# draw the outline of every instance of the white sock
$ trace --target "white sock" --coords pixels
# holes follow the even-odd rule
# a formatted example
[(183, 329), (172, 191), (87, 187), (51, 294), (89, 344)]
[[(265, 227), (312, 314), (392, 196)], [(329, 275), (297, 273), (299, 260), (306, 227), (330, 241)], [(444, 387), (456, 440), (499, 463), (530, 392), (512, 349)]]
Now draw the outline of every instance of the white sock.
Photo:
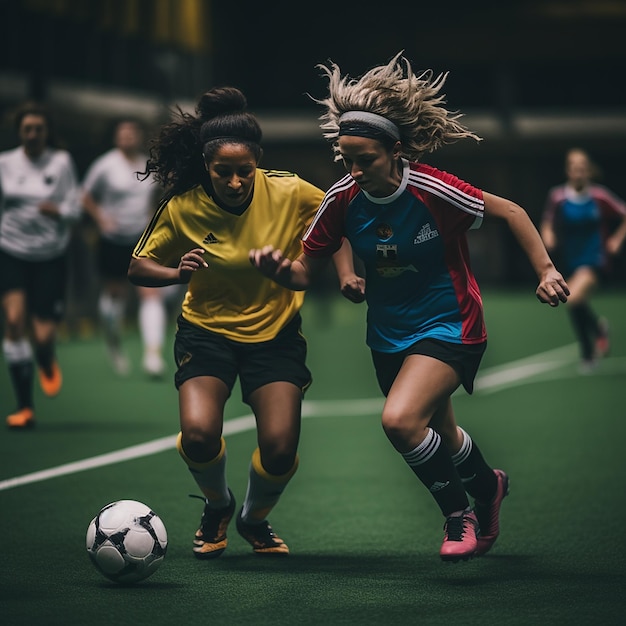
[(166, 312), (164, 303), (161, 297), (149, 297), (141, 300), (139, 307), (138, 315), (140, 332), (143, 344), (146, 349), (156, 351), (160, 353), (164, 342), (166, 322)]
[(3, 355), (7, 363), (12, 364), (33, 360), (33, 352), (32, 347), (28, 339), (11, 340), (7, 338), (3, 339), (2, 347)]
[(99, 312), (104, 328), (108, 340), (116, 342), (120, 342), (123, 321), (125, 310), (125, 304), (122, 299), (114, 298), (107, 292), (100, 294), (99, 303)]

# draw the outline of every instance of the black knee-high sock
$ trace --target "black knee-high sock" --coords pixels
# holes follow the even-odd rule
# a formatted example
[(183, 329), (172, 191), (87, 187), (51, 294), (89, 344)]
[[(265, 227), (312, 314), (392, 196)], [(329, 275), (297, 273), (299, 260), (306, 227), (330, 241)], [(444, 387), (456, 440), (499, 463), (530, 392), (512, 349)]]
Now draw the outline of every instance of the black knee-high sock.
[(597, 335), (598, 323), (597, 317), (588, 304), (583, 303), (568, 307), (568, 311), (575, 331), (579, 341), (582, 359), (589, 360), (593, 358), (594, 350), (594, 339)]
[(578, 305), (584, 313), (586, 318), (588, 327), (591, 329), (593, 336), (597, 336), (600, 330), (599, 323), (599, 317), (588, 302), (583, 302)]
[(481, 452), (478, 447), (471, 438), (463, 429), (460, 429), (463, 435), (463, 442), (459, 451), (451, 457), (464, 485), (466, 491), (476, 500), (480, 502), (490, 502), (493, 498), (496, 492), (497, 486), (497, 480), (492, 468), (486, 462)]
[(35, 359), (39, 368), (45, 372), (47, 376), (51, 375), (53, 362), (55, 357), (54, 347), (54, 343), (50, 342), (45, 344), (39, 344), (35, 346), (34, 351)]
[(448, 450), (442, 443), (440, 435), (432, 429), (428, 429), (428, 436), (412, 451), (401, 455), (419, 479), (429, 490), (446, 518), (454, 512), (466, 509), (469, 505), (465, 490)]
[(33, 408), (33, 382), (34, 370), (32, 360), (22, 361), (9, 364), (9, 370), (17, 401), (18, 409), (29, 407)]

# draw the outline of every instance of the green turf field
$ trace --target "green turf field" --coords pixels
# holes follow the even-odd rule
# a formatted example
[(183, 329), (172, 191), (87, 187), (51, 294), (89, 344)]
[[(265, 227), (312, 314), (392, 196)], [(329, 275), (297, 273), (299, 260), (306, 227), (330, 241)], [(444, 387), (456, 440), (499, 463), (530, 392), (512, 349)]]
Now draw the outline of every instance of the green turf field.
[[(524, 293), (487, 291), (484, 295), (490, 343), (472, 397), (460, 392), (454, 397), (458, 421), (475, 439), (489, 462), (508, 471), (512, 489), (502, 508), (500, 539), (490, 554), (467, 563), (443, 564), (439, 558), (443, 519), (431, 497), (385, 440), (378, 415), (382, 404), (364, 342), (364, 309), (342, 300), (323, 302), (309, 299), (303, 312), (314, 383), (307, 395), (300, 452), (300, 468), (270, 519), (276, 531), (291, 547), (290, 557), (272, 560), (255, 555), (232, 527), (229, 548), (219, 560), (203, 562), (193, 558), (190, 544), (202, 511), (202, 502), (187, 496), (198, 491), (172, 444), (178, 429), (177, 394), (170, 379), (160, 382), (146, 380), (138, 368), (140, 344), (131, 330), (127, 341), (136, 366), (129, 378), (118, 378), (110, 371), (100, 339), (63, 339), (58, 349), (66, 381), (61, 396), (49, 400), (36, 391), (37, 427), (29, 432), (0, 431), (0, 625), (196, 624), (245, 625), (368, 625), (449, 624), (590, 625), (623, 623), (626, 606), (626, 460), (626, 291), (603, 292), (593, 303), (612, 323), (612, 352), (591, 376), (577, 373), (577, 352), (564, 307), (554, 310), (537, 302), (531, 289)], [(127, 588), (108, 582), (93, 568), (86, 554), (84, 537), (89, 522), (102, 506), (116, 499), (138, 499), (150, 505), (164, 519), (170, 544), (164, 563), (151, 579)], [(242, 499), (255, 435), (237, 390), (227, 408), (228, 477), (239, 504)], [(0, 372), (0, 412), (2, 418), (15, 407), (4, 363)]]

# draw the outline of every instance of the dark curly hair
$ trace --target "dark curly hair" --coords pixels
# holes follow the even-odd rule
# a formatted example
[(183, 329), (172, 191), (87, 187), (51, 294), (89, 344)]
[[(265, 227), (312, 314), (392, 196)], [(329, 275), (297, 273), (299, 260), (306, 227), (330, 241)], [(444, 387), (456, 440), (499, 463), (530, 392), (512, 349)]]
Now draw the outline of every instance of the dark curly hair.
[(226, 143), (242, 143), (251, 149), (258, 162), (262, 153), (261, 145), (262, 132), (256, 117), (247, 111), (247, 99), (239, 89), (232, 87), (218, 87), (208, 91), (201, 96), (195, 108), (195, 115), (183, 111), (180, 107), (175, 108), (173, 121), (163, 126), (156, 137), (151, 141), (146, 169), (142, 176), (147, 177), (151, 174), (169, 196), (181, 194), (201, 183), (210, 190), (210, 180), (206, 171), (205, 162), (210, 162), (217, 148)]

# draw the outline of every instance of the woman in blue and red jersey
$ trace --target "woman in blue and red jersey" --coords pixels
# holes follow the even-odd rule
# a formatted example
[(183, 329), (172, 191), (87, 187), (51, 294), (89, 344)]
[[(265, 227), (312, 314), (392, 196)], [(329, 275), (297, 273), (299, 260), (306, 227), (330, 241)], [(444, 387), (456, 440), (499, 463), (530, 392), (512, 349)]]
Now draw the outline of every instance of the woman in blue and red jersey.
[[(440, 556), (445, 561), (465, 560), (488, 552), (499, 534), (499, 510), (508, 489), (508, 477), (504, 471), (490, 468), (467, 432), (457, 426), (450, 397), (461, 384), (470, 393), (487, 342), (480, 291), (470, 266), (466, 231), (479, 226), (485, 213), (506, 220), (540, 278), (536, 297), (554, 307), (567, 300), (568, 286), (553, 264), (528, 214), (518, 204), (480, 190), (454, 176), (418, 162), (424, 153), (461, 138), (479, 138), (460, 125), (458, 117), (441, 106), (440, 90), (447, 76), (434, 77), (430, 71), (417, 76), (400, 53), (387, 64), (372, 69), (359, 79), (343, 78), (337, 65), (321, 66), (329, 80), (329, 97), (316, 102), (325, 107), (322, 127), (325, 137), (332, 142), (336, 160), (342, 160), (348, 173), (328, 190), (323, 201), (303, 240), (303, 254), (292, 262), (271, 246), (250, 251), (250, 260), (264, 275), (291, 289), (305, 289), (346, 237), (365, 266), (366, 279), (339, 268), (343, 295), (354, 301), (368, 301), (367, 338), (380, 387), (386, 398), (381, 423), (390, 442), (433, 496), (447, 521)], [(468, 494), (476, 501), (471, 508)]]
[(541, 224), (541, 233), (547, 249), (551, 251), (559, 246), (571, 293), (568, 302), (568, 312), (579, 342), (581, 358), (580, 373), (589, 373), (596, 367), (598, 358), (606, 355), (609, 349), (608, 326), (607, 320), (598, 316), (591, 307), (589, 301), (592, 292), (611, 269), (612, 257), (618, 254), (626, 237), (626, 203), (605, 187), (592, 182), (595, 168), (586, 151), (574, 147), (566, 153), (565, 164), (566, 182), (550, 190)]

